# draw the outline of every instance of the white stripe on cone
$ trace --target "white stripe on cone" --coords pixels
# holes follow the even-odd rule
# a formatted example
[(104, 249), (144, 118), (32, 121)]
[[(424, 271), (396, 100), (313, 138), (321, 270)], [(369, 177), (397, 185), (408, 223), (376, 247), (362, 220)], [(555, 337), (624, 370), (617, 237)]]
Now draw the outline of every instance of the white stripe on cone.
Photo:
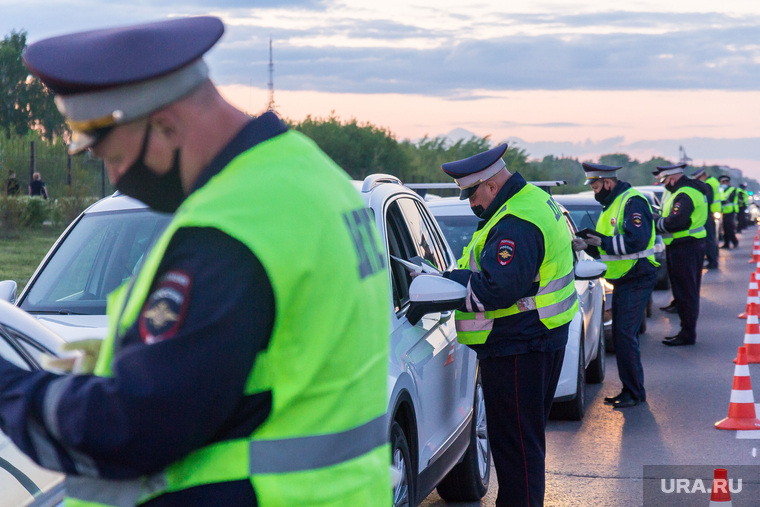
[(732, 390), (731, 392), (730, 403), (739, 403), (741, 404), (750, 403), (754, 405), (754, 401), (753, 394), (751, 390)]

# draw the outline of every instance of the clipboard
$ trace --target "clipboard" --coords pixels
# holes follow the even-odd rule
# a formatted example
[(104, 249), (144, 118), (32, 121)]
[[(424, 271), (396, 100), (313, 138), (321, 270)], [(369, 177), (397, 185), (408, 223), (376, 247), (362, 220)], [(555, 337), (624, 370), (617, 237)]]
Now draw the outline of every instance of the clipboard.
[(584, 228), (584, 229), (577, 231), (576, 236), (583, 238), (586, 238), (590, 236), (595, 236), (601, 239), (605, 236), (593, 229), (588, 228)]

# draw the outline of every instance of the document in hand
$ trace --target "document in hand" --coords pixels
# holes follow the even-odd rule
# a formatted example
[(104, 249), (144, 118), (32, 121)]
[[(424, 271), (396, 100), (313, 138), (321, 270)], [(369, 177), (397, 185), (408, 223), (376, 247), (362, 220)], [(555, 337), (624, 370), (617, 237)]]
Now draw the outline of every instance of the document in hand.
[(440, 276), (441, 272), (428, 261), (419, 256), (415, 256), (408, 260), (409, 261), (391, 255), (392, 259), (400, 263), (409, 271), (419, 273), (436, 275)]

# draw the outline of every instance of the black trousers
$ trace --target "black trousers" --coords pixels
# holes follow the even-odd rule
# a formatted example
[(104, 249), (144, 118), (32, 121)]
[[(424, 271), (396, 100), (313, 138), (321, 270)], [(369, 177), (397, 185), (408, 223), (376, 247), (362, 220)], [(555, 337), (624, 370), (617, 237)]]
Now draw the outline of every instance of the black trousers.
[(736, 213), (723, 214), (724, 246), (729, 246), (729, 243), (733, 244), (734, 248), (738, 246), (738, 240), (735, 234), (736, 222), (735, 224)]
[(706, 239), (689, 240), (683, 243), (667, 245), (666, 254), (671, 287), (680, 320), (681, 328), (677, 335), (685, 341), (693, 344), (696, 340), (696, 327), (699, 310), (699, 304), (702, 270)]
[(525, 507), (542, 506), (544, 501), (545, 479), (545, 429), (564, 358), (564, 348), (551, 352), (534, 352), (509, 356), (485, 358), (480, 361), (481, 376), (488, 424), (488, 433), (499, 486), (499, 492), (496, 507)]
[(739, 206), (739, 209), (737, 217), (738, 219), (737, 231), (740, 232), (747, 227), (746, 212), (746, 206)]
[(709, 266), (718, 266), (719, 253), (718, 246), (718, 242), (716, 234), (716, 221), (710, 213), (705, 226), (707, 234), (706, 243), (706, 259)]
[(612, 331), (619, 376), (624, 388), (631, 392), (633, 396), (639, 399), (645, 399), (644, 376), (639, 346), (639, 331), (642, 321), (645, 317), (646, 306), (657, 281), (657, 271), (652, 273), (614, 281), (614, 286), (612, 298), (612, 310), (613, 314)]

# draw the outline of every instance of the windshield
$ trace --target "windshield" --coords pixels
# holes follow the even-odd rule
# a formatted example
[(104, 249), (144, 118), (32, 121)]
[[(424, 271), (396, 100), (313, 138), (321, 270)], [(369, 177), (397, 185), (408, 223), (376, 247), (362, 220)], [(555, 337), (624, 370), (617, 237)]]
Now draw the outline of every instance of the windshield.
[(435, 217), (443, 233), (453, 252), (457, 258), (461, 257), (464, 249), (469, 243), (472, 238), (473, 234), (476, 230), (479, 219), (474, 214), (469, 216), (454, 215), (444, 216), (437, 216)]
[(54, 313), (94, 315), (104, 315), (106, 311), (106, 296), (133, 274), (149, 247), (172, 218), (143, 209), (120, 212), (89, 214), (84, 216), (67, 235), (32, 284), (19, 306), (30, 313)]
[(582, 208), (574, 208), (570, 206), (566, 206), (571, 217), (578, 230), (581, 230), (586, 228), (595, 229), (602, 210), (601, 205), (590, 209)]

